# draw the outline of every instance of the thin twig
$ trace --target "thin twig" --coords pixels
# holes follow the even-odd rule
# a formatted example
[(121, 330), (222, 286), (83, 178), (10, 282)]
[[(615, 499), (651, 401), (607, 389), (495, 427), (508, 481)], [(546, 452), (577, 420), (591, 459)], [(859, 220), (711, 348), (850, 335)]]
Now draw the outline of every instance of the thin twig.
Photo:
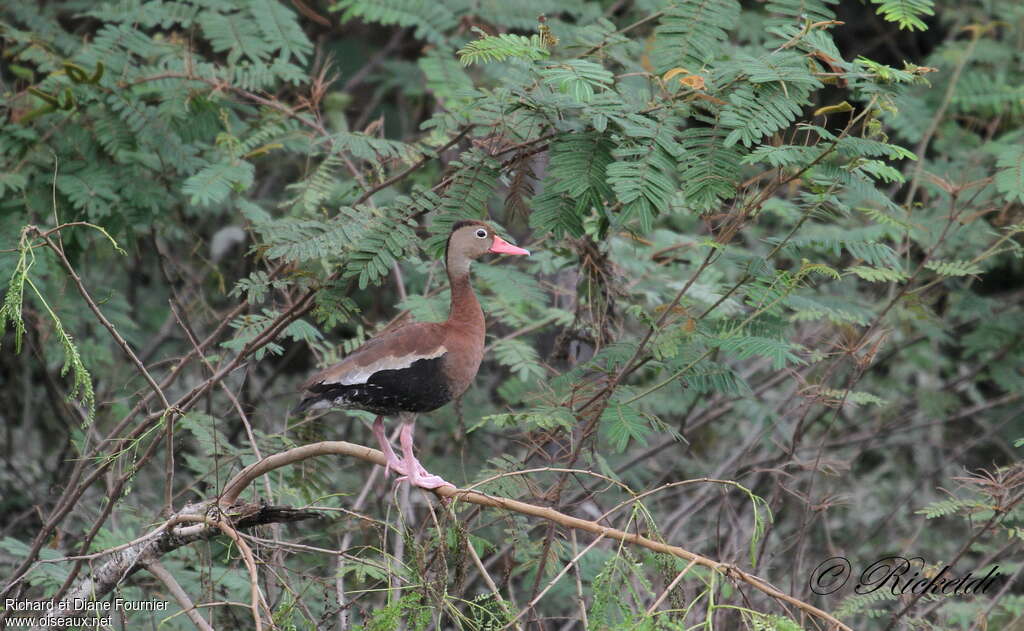
[(126, 341), (102, 312), (85, 287), (81, 279), (67, 258), (63, 250), (47, 236), (37, 228), (33, 227), (35, 234), (43, 240), (57, 256), (65, 270), (73, 281), (79, 293), (97, 319), (108, 331), (118, 345), (124, 352), (160, 399), (166, 409), (171, 409), (171, 405), (160, 386), (150, 374)]
[[(512, 615), (500, 593), (496, 584), (484, 566), (479, 556), (476, 552), (471, 542), (466, 541), (465, 546), (486, 585), (494, 596), (496, 601), (506, 615)], [(516, 620), (511, 621), (515, 630), (518, 631), (521, 629)]]
[(656, 599), (646, 611), (644, 615), (645, 617), (649, 617), (655, 612), (657, 608), (678, 584), (682, 579), (696, 563), (696, 561), (691, 561), (669, 584), (661, 594)]
[(219, 529), (233, 541), (238, 547), (250, 576), (251, 604), (252, 615), (254, 620), (256, 631), (262, 631), (263, 625), (259, 610), (261, 602), (272, 619), (272, 612), (267, 604), (263, 600), (258, 584), (259, 580), (255, 560), (250, 547), (239, 535), (237, 531), (225, 521), (200, 515), (177, 515), (167, 522), (169, 528), (179, 523), (187, 522), (202, 523)]
[(164, 584), (173, 598), (177, 601), (184, 613), (193, 623), (199, 631), (214, 631), (213, 627), (201, 616), (190, 598), (171, 573), (158, 561), (152, 561), (145, 564), (147, 570)]
[(579, 560), (594, 547), (604, 538), (605, 534), (603, 533), (597, 537), (585, 548), (574, 556), (548, 583), (517, 615), (514, 619), (502, 627), (503, 629), (516, 622), (535, 607), (536, 605), (543, 597), (571, 568), (575, 567)]
[(910, 211), (910, 206), (918, 189), (926, 151), (944, 116), (955, 94), (960, 77), (974, 50), (980, 39), (980, 29), (971, 29), (971, 40), (951, 75), (941, 103), (930, 121), (929, 125), (915, 149), (917, 159), (911, 177), (911, 183), (904, 201), (904, 206)]

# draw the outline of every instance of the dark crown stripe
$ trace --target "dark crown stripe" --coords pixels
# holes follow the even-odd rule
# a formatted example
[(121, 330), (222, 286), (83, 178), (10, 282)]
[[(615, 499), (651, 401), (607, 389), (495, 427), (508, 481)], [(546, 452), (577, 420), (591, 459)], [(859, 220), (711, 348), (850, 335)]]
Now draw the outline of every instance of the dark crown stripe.
[(479, 222), (472, 220), (459, 220), (452, 225), (452, 232), (453, 232), (463, 227), (473, 225), (477, 225)]

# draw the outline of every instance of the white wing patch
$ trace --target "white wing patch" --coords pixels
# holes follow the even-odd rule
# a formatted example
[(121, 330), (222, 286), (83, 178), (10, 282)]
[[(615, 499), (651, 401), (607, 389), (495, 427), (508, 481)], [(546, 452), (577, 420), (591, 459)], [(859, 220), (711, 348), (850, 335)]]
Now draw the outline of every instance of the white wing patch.
[(415, 361), (426, 359), (432, 359), (442, 356), (447, 352), (447, 348), (442, 345), (430, 354), (420, 354), (413, 352), (398, 357), (390, 356), (382, 358), (365, 366), (358, 366), (338, 379), (328, 383), (336, 383), (342, 385), (352, 385), (365, 384), (373, 374), (382, 370), (397, 370), (410, 367)]

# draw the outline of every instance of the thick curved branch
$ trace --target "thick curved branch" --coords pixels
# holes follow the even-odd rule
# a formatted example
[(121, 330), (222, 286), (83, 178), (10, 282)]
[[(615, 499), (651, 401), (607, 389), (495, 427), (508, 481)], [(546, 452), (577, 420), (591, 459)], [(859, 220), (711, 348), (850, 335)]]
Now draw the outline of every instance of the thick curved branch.
[[(705, 567), (746, 583), (769, 596), (793, 606), (844, 631), (853, 630), (828, 613), (780, 591), (762, 579), (737, 568), (694, 553), (682, 548), (571, 516), (552, 509), (505, 498), (492, 496), (474, 491), (460, 490), (449, 485), (433, 490), (439, 497), (507, 510), (544, 519), (569, 528), (586, 531), (599, 536), (629, 543), (674, 556)], [(257, 478), (275, 469), (310, 458), (325, 455), (339, 455), (353, 457), (382, 466), (386, 463), (384, 454), (378, 450), (344, 441), (325, 441), (299, 447), (272, 455), (247, 467), (234, 476), (225, 486), (221, 499), (222, 505), (233, 505), (243, 490)]]

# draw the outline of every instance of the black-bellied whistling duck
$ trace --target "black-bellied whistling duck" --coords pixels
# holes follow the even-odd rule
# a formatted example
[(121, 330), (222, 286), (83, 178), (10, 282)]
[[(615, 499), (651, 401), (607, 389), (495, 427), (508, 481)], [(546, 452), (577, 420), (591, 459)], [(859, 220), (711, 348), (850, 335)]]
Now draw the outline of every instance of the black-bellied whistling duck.
[[(378, 415), (373, 426), (373, 432), (387, 460), (386, 468), (404, 474), (399, 480), (408, 480), (410, 484), (428, 489), (450, 484), (438, 476), (428, 473), (415, 457), (413, 449), (414, 413), (433, 411), (465, 392), (477, 373), (483, 354), (485, 335), (485, 324), (482, 310), (470, 283), (469, 268), (472, 261), (487, 253), (529, 255), (528, 251), (510, 244), (498, 236), (488, 224), (476, 221), (460, 221), (454, 224), (447, 242), (445, 261), (451, 289), (450, 315), (445, 322), (409, 324), (368, 341), (340, 362), (316, 374), (303, 384), (304, 397), (295, 410), (334, 408), (367, 410)], [(399, 414), (403, 423), (400, 433), (402, 459), (397, 458), (384, 432), (383, 416)]]

